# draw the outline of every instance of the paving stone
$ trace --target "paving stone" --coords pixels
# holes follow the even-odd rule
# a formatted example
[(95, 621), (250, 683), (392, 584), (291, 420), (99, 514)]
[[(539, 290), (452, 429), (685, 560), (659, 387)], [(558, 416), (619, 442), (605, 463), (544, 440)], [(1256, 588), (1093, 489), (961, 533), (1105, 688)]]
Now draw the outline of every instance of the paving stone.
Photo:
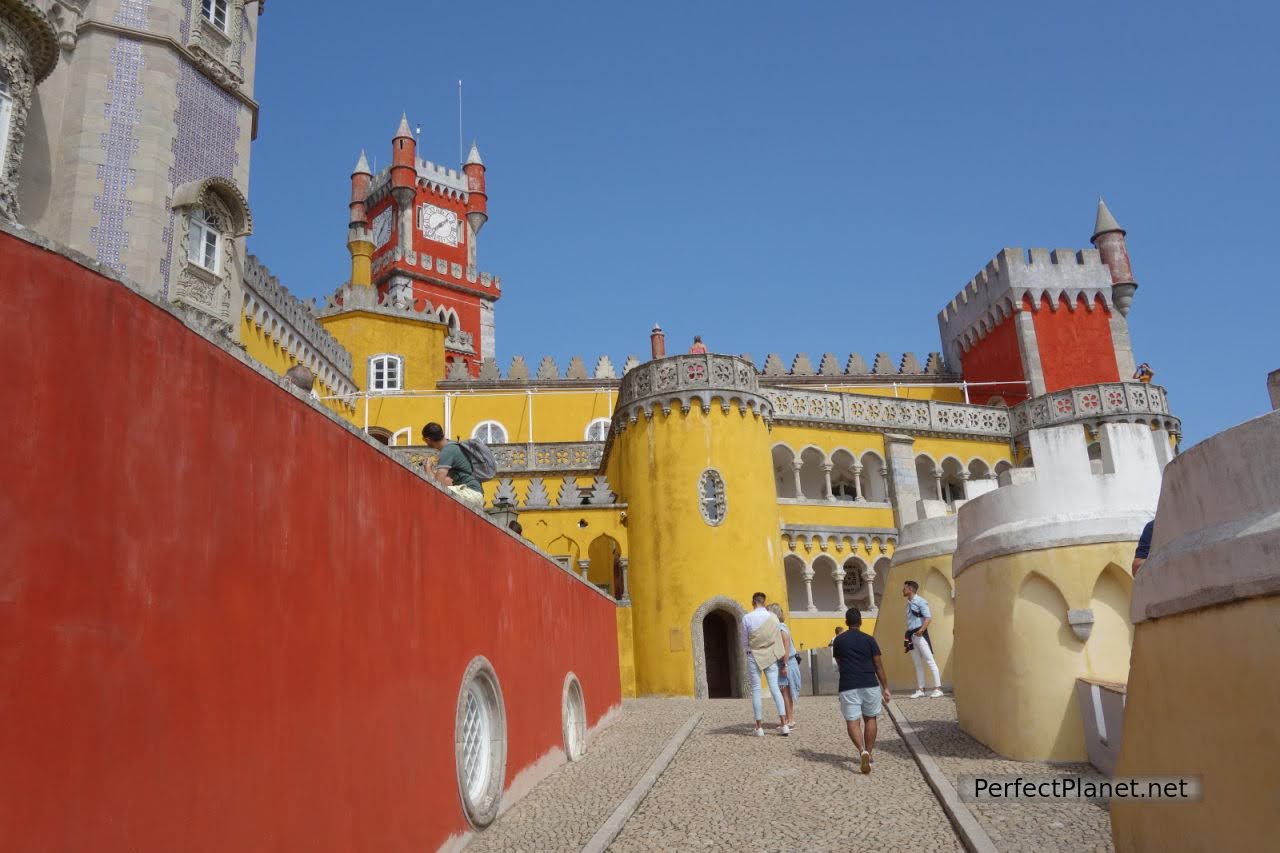
[[(999, 849), (1008, 853), (1046, 853), (1113, 850), (1109, 810), (1105, 804), (1063, 801), (1048, 803), (967, 803), (970, 809)], [(960, 776), (1041, 776), (1094, 775), (1098, 772), (1088, 764), (1054, 764), (1005, 760), (962, 731), (957, 720), (954, 700), (950, 696), (938, 699), (894, 699), (898, 708), (911, 722), (924, 746), (957, 790)]]

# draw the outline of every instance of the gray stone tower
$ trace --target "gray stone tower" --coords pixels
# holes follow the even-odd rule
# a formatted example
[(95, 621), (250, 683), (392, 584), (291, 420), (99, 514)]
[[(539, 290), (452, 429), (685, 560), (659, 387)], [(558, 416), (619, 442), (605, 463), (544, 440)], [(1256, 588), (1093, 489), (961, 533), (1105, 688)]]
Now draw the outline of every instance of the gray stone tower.
[(258, 20), (266, 0), (40, 0), (60, 41), (61, 61), (34, 94), (25, 129), (25, 144), (19, 178), (19, 222), (90, 256), (157, 294), (200, 312), (225, 329), (235, 330), (241, 306), (245, 251), (244, 240), (253, 227), (247, 199), (251, 142), (256, 132), (258, 106), (253, 97)]

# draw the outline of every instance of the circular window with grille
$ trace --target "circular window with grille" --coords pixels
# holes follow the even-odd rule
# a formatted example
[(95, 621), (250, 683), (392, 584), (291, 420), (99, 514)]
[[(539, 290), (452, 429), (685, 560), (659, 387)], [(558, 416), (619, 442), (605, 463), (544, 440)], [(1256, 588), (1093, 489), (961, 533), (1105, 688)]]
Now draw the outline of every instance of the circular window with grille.
[(699, 508), (702, 516), (708, 525), (717, 526), (723, 522), (727, 509), (724, 480), (719, 472), (714, 469), (707, 469), (701, 475), (698, 482), (698, 494)]
[(562, 704), (562, 716), (564, 740), (566, 755), (570, 761), (577, 761), (586, 751), (587, 726), (585, 704), (580, 683), (574, 673), (569, 673), (565, 679)]
[(505, 772), (506, 750), (506, 729), (505, 710), (500, 687), (492, 665), (483, 657), (477, 657), (470, 664), (464, 676), (458, 702), (455, 723), (455, 755), (460, 793), (468, 819), (477, 827), (487, 826), (497, 815)]

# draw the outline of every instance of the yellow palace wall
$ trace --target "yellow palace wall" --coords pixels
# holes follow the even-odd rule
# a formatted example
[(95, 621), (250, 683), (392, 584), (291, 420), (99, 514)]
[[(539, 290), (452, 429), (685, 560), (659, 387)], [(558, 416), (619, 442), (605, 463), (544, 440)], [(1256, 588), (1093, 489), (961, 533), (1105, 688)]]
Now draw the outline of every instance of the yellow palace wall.
[[(955, 579), (956, 622), (963, 625), (964, 653), (956, 657), (953, 669), (957, 709), (961, 728), (1005, 757), (1021, 760), (1085, 761), (1084, 725), (1074, 695), (1075, 679), (1086, 676), (1114, 682), (1127, 681), (1132, 630), (1128, 614), (1132, 578), (1128, 571), (1135, 544), (1131, 541), (1059, 547), (1002, 556), (971, 565)], [(1087, 643), (1079, 640), (1067, 622), (1068, 609), (1093, 609), (1095, 621)]]
[(1117, 776), (1201, 776), (1204, 797), (1199, 803), (1149, 804), (1138, 801), (1113, 801), (1111, 807), (1114, 843), (1118, 851), (1171, 850), (1247, 850), (1274, 833), (1275, 807), (1280, 801), (1280, 727), (1275, 724), (1275, 709), (1280, 707), (1280, 681), (1277, 677), (1276, 646), (1280, 633), (1280, 595), (1245, 600), (1146, 621), (1137, 625)]
[[(299, 362), (267, 336), (264, 330), (257, 326), (247, 314), (241, 314), (239, 337), (247, 355), (255, 359), (271, 370), (281, 376)], [(344, 407), (341, 401), (326, 398), (324, 405), (342, 417), (348, 418), (352, 416), (350, 408)], [(317, 376), (315, 386), (316, 393), (322, 397), (332, 397), (336, 392)]]
[[(637, 691), (642, 695), (695, 695), (692, 622), (696, 611), (709, 600), (723, 595), (747, 606), (754, 591), (763, 591), (773, 600), (784, 600), (785, 588), (778, 534), (778, 517), (766, 423), (752, 412), (740, 413), (735, 406), (726, 415), (717, 403), (705, 414), (697, 404), (685, 415), (676, 404), (667, 416), (657, 407), (651, 420), (642, 416), (615, 439), (615, 453), (620, 453), (621, 490), (628, 500), (631, 596), (633, 607)], [(723, 473), (727, 508), (722, 523), (715, 527), (705, 522), (699, 508), (698, 480), (708, 467)]]
[[(881, 650), (886, 675), (893, 690), (913, 690), (918, 686), (912, 655), (903, 651), (903, 642), (906, 629), (906, 602), (901, 593), (905, 580), (914, 580), (921, 585), (917, 595), (923, 596), (929, 604), (932, 620), (928, 629), (935, 661), (938, 665), (943, 686), (950, 688), (954, 682), (953, 663), (955, 603), (952, 591), (952, 554), (945, 554), (892, 566), (886, 577), (883, 602), (874, 634)], [(926, 686), (932, 686), (931, 674), (925, 671)]]

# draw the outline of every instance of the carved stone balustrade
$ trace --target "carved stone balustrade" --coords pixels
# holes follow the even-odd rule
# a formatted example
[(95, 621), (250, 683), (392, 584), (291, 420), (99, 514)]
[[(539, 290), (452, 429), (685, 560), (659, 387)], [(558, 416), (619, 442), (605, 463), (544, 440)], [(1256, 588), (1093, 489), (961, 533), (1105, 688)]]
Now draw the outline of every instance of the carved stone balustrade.
[(1074, 387), (1054, 392), (1019, 403), (1010, 410), (1013, 438), (1022, 442), (1030, 429), (1074, 423), (1079, 423), (1093, 429), (1103, 422), (1144, 422), (1155, 427), (1166, 429), (1171, 435), (1181, 435), (1180, 420), (1169, 414), (1167, 392), (1160, 386), (1137, 382), (1118, 382)]

